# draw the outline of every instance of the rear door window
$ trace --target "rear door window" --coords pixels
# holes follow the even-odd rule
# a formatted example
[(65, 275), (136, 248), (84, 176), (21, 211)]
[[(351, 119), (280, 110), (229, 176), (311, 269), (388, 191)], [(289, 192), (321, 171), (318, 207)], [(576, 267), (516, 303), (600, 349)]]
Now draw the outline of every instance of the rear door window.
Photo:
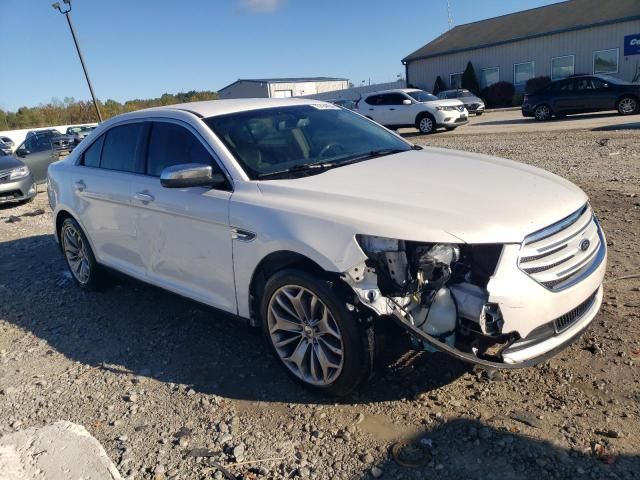
[(372, 95), (374, 96), (370, 96), (365, 99), (365, 102), (370, 105), (379, 105), (382, 97), (384, 96), (380, 95)]
[(211, 156), (202, 143), (190, 131), (183, 127), (172, 123), (164, 122), (154, 122), (151, 128), (147, 159), (146, 174), (159, 177), (165, 168), (175, 165), (192, 163), (209, 165), (217, 167)]
[(142, 173), (144, 169), (144, 150), (146, 142), (148, 124), (140, 122), (114, 127), (108, 131), (105, 138), (101, 156), (100, 167), (104, 169), (135, 173)]

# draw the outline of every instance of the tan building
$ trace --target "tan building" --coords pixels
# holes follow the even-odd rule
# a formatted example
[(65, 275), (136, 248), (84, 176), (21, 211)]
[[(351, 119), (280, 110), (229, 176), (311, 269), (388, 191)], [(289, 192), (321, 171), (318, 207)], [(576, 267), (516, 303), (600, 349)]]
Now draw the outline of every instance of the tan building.
[(255, 98), (280, 98), (304, 96), (345, 89), (349, 86), (348, 80), (343, 78), (321, 77), (304, 77), (300, 78), (277, 78), (255, 79), (240, 79), (225, 87), (218, 91), (220, 99)]
[(574, 74), (600, 73), (615, 76), (627, 81), (638, 81), (640, 77), (640, 0), (568, 0), (560, 3), (457, 26), (404, 58), (407, 83), (413, 86), (432, 91), (437, 75), (441, 77), (447, 88), (460, 88), (462, 74), (468, 62), (472, 62), (481, 88), (499, 81), (511, 82), (521, 91), (529, 77), (548, 76), (555, 80)]

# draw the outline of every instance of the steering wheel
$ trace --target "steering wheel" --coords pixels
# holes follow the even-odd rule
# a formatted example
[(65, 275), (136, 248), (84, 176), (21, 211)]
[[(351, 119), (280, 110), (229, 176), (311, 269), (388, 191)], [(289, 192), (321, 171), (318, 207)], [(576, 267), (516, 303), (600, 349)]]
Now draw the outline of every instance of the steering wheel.
[(320, 157), (324, 157), (326, 153), (330, 151), (332, 149), (337, 147), (338, 148), (343, 149), (343, 148), (340, 144), (333, 142), (335, 143), (330, 143), (324, 146), (321, 150), (318, 155)]

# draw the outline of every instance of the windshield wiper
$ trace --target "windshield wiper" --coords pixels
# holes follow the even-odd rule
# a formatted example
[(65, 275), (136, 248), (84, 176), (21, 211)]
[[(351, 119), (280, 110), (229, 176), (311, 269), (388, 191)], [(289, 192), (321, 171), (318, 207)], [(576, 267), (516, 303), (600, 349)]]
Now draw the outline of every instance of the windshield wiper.
[(279, 171), (263, 173), (258, 175), (258, 178), (267, 178), (292, 173), (319, 170), (319, 171), (334, 167), (337, 165), (332, 162), (316, 162), (312, 163), (307, 163), (293, 166)]
[(403, 149), (381, 149), (377, 150), (374, 150), (361, 154), (343, 159), (338, 159), (328, 162), (321, 162), (307, 163), (293, 166), (289, 168), (278, 171), (259, 174), (258, 178), (262, 179), (299, 172), (315, 172), (319, 173), (322, 171), (351, 164), (370, 159), (407, 151)]

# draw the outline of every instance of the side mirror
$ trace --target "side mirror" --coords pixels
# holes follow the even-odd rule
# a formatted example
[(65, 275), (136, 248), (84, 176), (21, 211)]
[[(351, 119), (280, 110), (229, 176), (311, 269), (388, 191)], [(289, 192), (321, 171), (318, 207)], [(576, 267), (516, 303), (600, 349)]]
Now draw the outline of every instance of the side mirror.
[(220, 187), (227, 183), (223, 174), (214, 174), (211, 165), (189, 163), (191, 164), (181, 164), (168, 167), (163, 170), (160, 177), (161, 186), (168, 188), (183, 188), (199, 186), (216, 187)]
[(609, 84), (607, 83), (605, 83), (601, 86), (604, 88), (609, 88)]
[(22, 157), (22, 158), (31, 153), (30, 151), (24, 148), (18, 148), (15, 152), (18, 157)]
[(404, 105), (411, 105), (412, 103), (412, 101), (408, 99), (404, 99), (402, 103)]

